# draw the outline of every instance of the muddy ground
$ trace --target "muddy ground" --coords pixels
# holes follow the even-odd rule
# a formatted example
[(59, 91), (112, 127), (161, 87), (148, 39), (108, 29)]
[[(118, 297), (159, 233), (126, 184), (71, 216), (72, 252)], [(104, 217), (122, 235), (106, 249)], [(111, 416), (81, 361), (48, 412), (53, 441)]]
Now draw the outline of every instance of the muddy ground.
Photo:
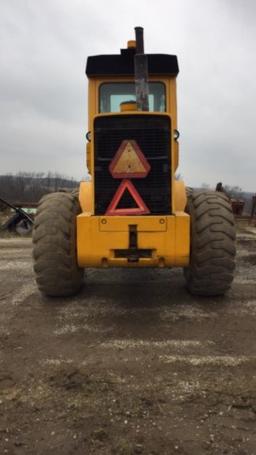
[(238, 251), (236, 277), (231, 291), (223, 298), (194, 298), (185, 291), (182, 270), (87, 270), (84, 289), (77, 297), (65, 299), (45, 299), (37, 291), (32, 272), (31, 239), (0, 239), (0, 344), (0, 454), (21, 455), (122, 454), (179, 454), (194, 455), (207, 454), (252, 455), (256, 452), (256, 232), (242, 231), (238, 236)]

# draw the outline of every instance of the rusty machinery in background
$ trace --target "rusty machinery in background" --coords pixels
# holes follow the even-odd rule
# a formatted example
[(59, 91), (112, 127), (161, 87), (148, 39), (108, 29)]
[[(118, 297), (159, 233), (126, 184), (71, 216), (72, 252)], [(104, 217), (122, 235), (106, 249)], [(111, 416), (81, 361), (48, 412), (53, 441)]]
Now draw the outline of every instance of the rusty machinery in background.
[(230, 200), (232, 208), (232, 210), (235, 216), (242, 216), (245, 204), (245, 201), (241, 199), (239, 199), (231, 198)]
[(226, 195), (230, 201), (232, 209), (233, 212), (235, 216), (240, 216), (242, 215), (245, 203), (246, 202), (242, 199), (237, 199), (230, 196), (228, 192), (223, 185), (222, 182), (218, 182), (214, 191), (222, 193)]
[(0, 231), (14, 232), (20, 235), (24, 235), (29, 234), (32, 230), (34, 222), (33, 216), (27, 213), (23, 209), (16, 206), (1, 198), (0, 199), (0, 203), (2, 211), (6, 208), (10, 208), (13, 212), (1, 226), (0, 224)]

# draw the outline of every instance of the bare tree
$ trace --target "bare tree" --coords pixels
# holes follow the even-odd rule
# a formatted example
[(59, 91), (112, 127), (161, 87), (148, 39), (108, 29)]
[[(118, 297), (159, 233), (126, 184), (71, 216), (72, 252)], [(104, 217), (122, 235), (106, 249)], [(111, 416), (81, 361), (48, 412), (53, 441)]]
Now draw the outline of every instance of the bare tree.
[(14, 175), (10, 174), (0, 176), (0, 197), (11, 202), (37, 202), (44, 194), (56, 191), (63, 188), (71, 190), (80, 184), (72, 178), (68, 178), (60, 174), (49, 172), (46, 174), (42, 172), (20, 172)]

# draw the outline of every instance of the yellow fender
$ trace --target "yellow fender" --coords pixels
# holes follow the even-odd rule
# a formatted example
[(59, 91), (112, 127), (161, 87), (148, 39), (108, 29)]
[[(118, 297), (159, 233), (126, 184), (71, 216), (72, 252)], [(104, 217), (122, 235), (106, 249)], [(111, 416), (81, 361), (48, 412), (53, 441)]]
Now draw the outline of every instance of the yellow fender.
[(82, 211), (87, 213), (91, 215), (93, 212), (93, 190), (92, 181), (83, 181), (80, 183), (79, 194), (79, 200)]
[(173, 190), (174, 194), (173, 193), (174, 212), (184, 212), (187, 203), (187, 199), (185, 185), (183, 181), (181, 180), (174, 180)]

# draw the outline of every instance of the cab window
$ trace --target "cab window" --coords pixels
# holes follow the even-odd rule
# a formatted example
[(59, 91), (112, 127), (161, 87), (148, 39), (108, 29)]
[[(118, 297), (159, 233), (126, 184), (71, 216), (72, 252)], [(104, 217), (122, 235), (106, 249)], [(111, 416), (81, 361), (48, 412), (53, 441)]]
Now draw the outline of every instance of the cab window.
[[(135, 88), (135, 83), (126, 83), (105, 83), (101, 84), (100, 89), (100, 104), (99, 108), (101, 113), (112, 112), (120, 112), (120, 103), (127, 101), (136, 101)], [(149, 111), (160, 112), (166, 112), (166, 104), (165, 85), (160, 82), (150, 82), (149, 85)]]

